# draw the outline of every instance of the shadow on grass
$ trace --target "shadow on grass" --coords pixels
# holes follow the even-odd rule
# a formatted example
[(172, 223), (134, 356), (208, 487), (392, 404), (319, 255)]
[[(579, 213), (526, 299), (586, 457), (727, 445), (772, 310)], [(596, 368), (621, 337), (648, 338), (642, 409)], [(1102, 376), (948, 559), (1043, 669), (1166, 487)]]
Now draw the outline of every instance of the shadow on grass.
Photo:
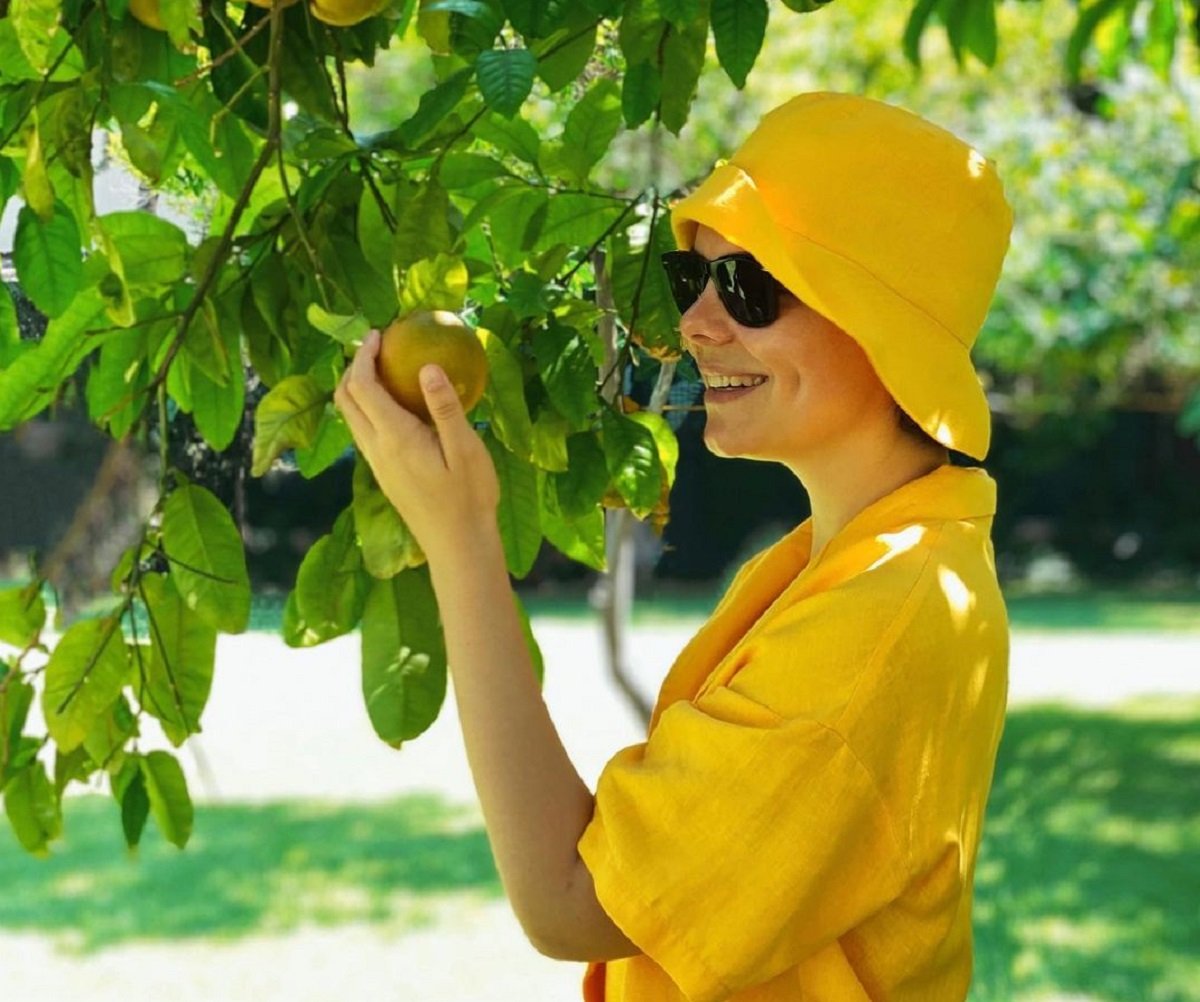
[(1089, 1002), (1183, 1002), (1194, 998), (1200, 970), (1195, 950), (1200, 934), (1200, 699), (1130, 701), (1111, 712), (1082, 712), (1051, 703), (1010, 711), (1001, 745), (976, 872), (974, 921), (976, 952), (971, 1002), (998, 1002), (1015, 999), (1085, 999)]
[(197, 936), (234, 937), (254, 932), (276, 932), (307, 922), (322, 924), (362, 921), (412, 927), (427, 923), (434, 900), (455, 893), (496, 900), (503, 896), (487, 839), (475, 812), (420, 794), (377, 805), (331, 805), (290, 801), (260, 806), (197, 806), (194, 833), (184, 852), (164, 842), (150, 820), (136, 857), (125, 851), (116, 804), (100, 795), (69, 798), (65, 806), (65, 836), (48, 859), (34, 859), (21, 850), (9, 833), (0, 837), (0, 930), (53, 934), (65, 947), (87, 951), (133, 939), (177, 939)]

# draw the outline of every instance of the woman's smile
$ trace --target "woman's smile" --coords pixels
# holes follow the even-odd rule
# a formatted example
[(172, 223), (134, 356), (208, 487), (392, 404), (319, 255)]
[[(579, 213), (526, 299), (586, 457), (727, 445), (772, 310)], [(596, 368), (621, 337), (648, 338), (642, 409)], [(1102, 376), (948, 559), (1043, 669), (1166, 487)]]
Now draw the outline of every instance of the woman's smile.
[(709, 371), (702, 373), (705, 390), (704, 398), (706, 406), (718, 403), (724, 403), (744, 397), (767, 382), (767, 376), (759, 374), (745, 374), (729, 375)]

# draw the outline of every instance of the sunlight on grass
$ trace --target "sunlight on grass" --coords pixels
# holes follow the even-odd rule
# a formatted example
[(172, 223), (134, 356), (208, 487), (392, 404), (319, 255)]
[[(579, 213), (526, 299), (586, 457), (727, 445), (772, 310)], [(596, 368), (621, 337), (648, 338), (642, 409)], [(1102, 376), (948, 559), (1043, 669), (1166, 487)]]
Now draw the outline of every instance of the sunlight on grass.
[(1009, 713), (998, 758), (977, 867), (974, 919), (976, 967), (970, 1002), (1018, 1002), (1081, 1000), (1092, 1002), (1190, 1002), (1200, 981), (1200, 965), (1194, 946), (1200, 939), (1200, 914), (1195, 906), (1200, 885), (1200, 763), (1177, 752), (1200, 741), (1200, 699), (1193, 697), (1141, 697), (1108, 712), (1077, 711), (1058, 705), (1027, 706)]
[(193, 839), (183, 853), (166, 844), (150, 824), (136, 856), (125, 851), (113, 802), (105, 796), (71, 797), (65, 809), (65, 838), (45, 861), (23, 854), (9, 833), (0, 836), (0, 929), (51, 934), (64, 948), (87, 951), (130, 940), (156, 940), (201, 937), (234, 938), (252, 933), (288, 931), (307, 924), (330, 925), (363, 921), (401, 929), (425, 927), (434, 913), (430, 903), (461, 897), (476, 901), (500, 899), (502, 891), (478, 813), (422, 794), (377, 805), (345, 805), (284, 802), (262, 806), (198, 806)]

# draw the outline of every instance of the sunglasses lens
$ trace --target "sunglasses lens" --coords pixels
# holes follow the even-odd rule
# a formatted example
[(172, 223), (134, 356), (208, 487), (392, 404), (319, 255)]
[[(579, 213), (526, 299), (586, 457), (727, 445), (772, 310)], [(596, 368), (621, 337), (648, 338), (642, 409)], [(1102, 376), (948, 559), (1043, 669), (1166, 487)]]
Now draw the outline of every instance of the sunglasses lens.
[(681, 314), (686, 312), (701, 295), (707, 276), (704, 260), (691, 252), (677, 251), (663, 254), (662, 260), (672, 295)]
[(749, 258), (733, 258), (720, 261), (715, 273), (719, 296), (733, 319), (744, 326), (759, 327), (769, 325), (776, 317), (776, 301), (774, 280), (757, 261)]

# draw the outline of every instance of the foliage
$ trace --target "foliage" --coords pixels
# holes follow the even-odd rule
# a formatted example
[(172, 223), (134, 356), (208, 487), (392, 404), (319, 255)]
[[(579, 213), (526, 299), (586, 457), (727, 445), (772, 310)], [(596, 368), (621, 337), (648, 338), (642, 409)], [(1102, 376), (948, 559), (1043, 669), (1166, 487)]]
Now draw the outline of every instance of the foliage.
[[(261, 7), (216, 0), (162, 0), (158, 31), (131, 14), (127, 0), (10, 0), (0, 29), (0, 196), (22, 199), (13, 258), (22, 289), (50, 320), (39, 342), (20, 339), (7, 293), (0, 293), (0, 430), (11, 430), (74, 392), (76, 371), (86, 373), (84, 403), (93, 422), (116, 438), (156, 439), (162, 459), (160, 495), (138, 539), (112, 571), (112, 607), (100, 617), (67, 625), (50, 651), (40, 567), (27, 585), (0, 594), (0, 638), (20, 651), (0, 664), (0, 780), (8, 816), (23, 847), (40, 854), (61, 831), (61, 796), (67, 784), (106, 775), (131, 848), (151, 815), (168, 841), (184, 846), (194, 819), (180, 765), (155, 736), (176, 747), (198, 730), (213, 678), (217, 634), (245, 630), (250, 598), (241, 536), (222, 501), (168, 460), (172, 417), (182, 411), (217, 451), (236, 441), (251, 384), (267, 388), (254, 404), (253, 476), (289, 461), (312, 478), (346, 453), (350, 438), (330, 398), (360, 331), (420, 305), (460, 311), (482, 330), (494, 379), (472, 415), (502, 475), (500, 524), (510, 571), (522, 576), (543, 539), (578, 561), (603, 568), (604, 505), (662, 519), (677, 452), (663, 417), (614, 407), (609, 373), (678, 356), (677, 319), (653, 257), (671, 242), (659, 184), (618, 192), (596, 182), (596, 167), (622, 133), (679, 134), (689, 119), (712, 32), (718, 65), (740, 89), (762, 49), (770, 16), (799, 35), (821, 0), (552, 0), (401, 0), (352, 26), (333, 28), (338, 3)], [(418, 736), (436, 717), (445, 695), (445, 654), (424, 558), (360, 461), (351, 504), (307, 556), (286, 609), (284, 640), (303, 647), (361, 628), (363, 697), (380, 738), (394, 744)], [(380, 51), (415, 34), (429, 48), (429, 84), (406, 116), (369, 135), (352, 130), (346, 66), (372, 66)], [(150, 213), (94, 211), (92, 137), (105, 129), (149, 188), (188, 194), (208, 210), (200, 240)], [(995, 59), (994, 0), (918, 0), (901, 45), (916, 63), (921, 32), (936, 16), (961, 61), (969, 52), (989, 66)], [(1165, 0), (1152, 0), (1151, 66), (1175, 43)], [(539, 103), (553, 107), (562, 131), (550, 138), (523, 114)], [(599, 302), (603, 284), (612, 286), (615, 311)]]

